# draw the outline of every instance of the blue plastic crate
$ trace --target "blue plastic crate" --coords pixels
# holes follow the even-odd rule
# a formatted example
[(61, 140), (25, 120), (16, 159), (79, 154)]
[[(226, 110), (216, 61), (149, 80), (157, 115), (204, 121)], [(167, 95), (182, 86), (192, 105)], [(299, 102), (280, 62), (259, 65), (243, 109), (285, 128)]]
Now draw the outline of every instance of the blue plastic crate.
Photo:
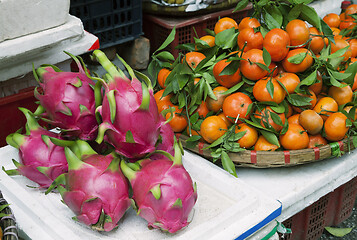
[(70, 14), (76, 16), (81, 19), (85, 30), (95, 35), (99, 38), (101, 48), (105, 48), (133, 40), (142, 35), (142, 0), (71, 0), (70, 9)]

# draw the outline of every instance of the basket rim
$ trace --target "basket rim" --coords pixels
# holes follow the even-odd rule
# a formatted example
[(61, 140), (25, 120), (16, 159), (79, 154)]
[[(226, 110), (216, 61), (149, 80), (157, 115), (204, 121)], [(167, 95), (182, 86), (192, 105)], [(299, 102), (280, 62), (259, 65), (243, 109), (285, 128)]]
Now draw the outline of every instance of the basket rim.
[[(296, 150), (261, 151), (251, 150), (247, 150), (237, 153), (230, 152), (229, 155), (236, 167), (268, 168), (283, 167), (288, 167), (310, 163), (319, 161), (333, 157), (337, 157), (339, 153), (343, 156), (344, 152), (349, 152), (355, 148), (352, 142), (352, 137), (346, 138), (337, 142), (332, 142), (325, 145), (316, 147)], [(186, 141), (189, 136), (179, 133), (175, 135), (181, 140), (184, 148), (208, 159), (212, 159), (209, 149), (205, 149), (210, 145), (204, 142), (200, 142), (194, 149), (186, 147)], [(270, 160), (275, 159), (275, 162), (263, 161), (259, 160), (263, 157), (269, 158)], [(296, 160), (302, 156), (306, 157), (301, 160)]]
[[(3, 232), (3, 240), (19, 240), (18, 234), (18, 230), (16, 220), (14, 215), (10, 207), (8, 206), (1, 211), (1, 213), (7, 214), (7, 216), (1, 217), (0, 220), (0, 224), (2, 228)], [(7, 205), (8, 203), (6, 200), (3, 196), (1, 190), (0, 191), (0, 205)]]

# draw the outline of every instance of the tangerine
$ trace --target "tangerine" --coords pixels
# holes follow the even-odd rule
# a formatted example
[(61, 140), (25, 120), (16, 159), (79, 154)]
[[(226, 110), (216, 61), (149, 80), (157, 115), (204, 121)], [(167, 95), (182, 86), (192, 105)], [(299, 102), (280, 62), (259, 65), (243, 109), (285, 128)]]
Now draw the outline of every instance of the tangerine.
[(324, 121), (332, 114), (330, 113), (336, 112), (338, 109), (338, 105), (336, 101), (331, 97), (322, 97), (322, 98), (318, 100), (314, 108), (312, 109), (315, 111), (319, 114), (320, 114)]
[(284, 85), (284, 86), (288, 92), (290, 94), (294, 93), (296, 88), (299, 84), (300, 82), (300, 78), (294, 73), (284, 72), (277, 76), (276, 78), (280, 83)]
[(269, 53), (271, 57), (271, 60), (274, 61), (279, 62), (285, 58), (289, 51), (290, 39), (289, 34), (285, 31), (281, 29), (277, 28), (275, 28), (271, 30), (265, 35), (263, 42), (263, 46)]
[(346, 84), (344, 87), (340, 87), (332, 86), (329, 88), (328, 95), (334, 99), (337, 103), (339, 105), (343, 105), (347, 103), (352, 101), (353, 96), (353, 92), (351, 87), (350, 86)]
[(231, 88), (232, 87), (241, 81), (240, 69), (238, 68), (233, 74), (227, 75), (220, 75), (225, 68), (226, 67), (230, 64), (230, 61), (228, 61), (225, 59), (218, 61), (213, 67), (213, 74), (217, 82), (221, 85), (227, 88)]
[[(241, 92), (236, 92), (226, 97), (223, 102), (222, 109), (224, 114), (232, 123), (236, 121), (237, 118), (242, 119), (247, 119), (250, 117), (250, 113), (248, 112), (248, 108), (251, 103), (252, 105), (252, 101), (249, 97), (249, 96)], [(237, 124), (242, 122), (238, 120)]]
[(280, 147), (271, 143), (262, 135), (260, 135), (254, 146), (254, 150), (259, 151), (274, 151)]
[(200, 131), (201, 135), (206, 142), (211, 143), (212, 143), (225, 134), (227, 130), (227, 126), (223, 119), (217, 116), (209, 116), (203, 120)]
[[(261, 102), (270, 101), (280, 104), (284, 99), (286, 95), (286, 93), (282, 86), (279, 84), (275, 78), (264, 78), (259, 80), (255, 83), (255, 84), (253, 88), (253, 94), (256, 100)], [(272, 83), (273, 87), (273, 99), (271, 96), (268, 90), (267, 86), (269, 81)]]
[[(187, 126), (188, 125), (186, 117), (183, 115), (182, 114), (183, 109), (180, 109), (178, 106), (174, 105), (175, 110), (173, 112), (173, 116), (169, 123), (173, 131), (177, 133), (178, 132), (182, 132)], [(166, 119), (169, 119), (171, 116), (171, 112), (168, 112), (166, 115)]]
[(172, 71), (166, 68), (162, 68), (159, 72), (157, 78), (158, 84), (159, 84), (161, 88), (165, 88), (166, 86), (165, 87), (165, 82), (168, 76), (171, 72)]
[(236, 21), (233, 19), (229, 17), (224, 17), (220, 19), (219, 19), (217, 23), (215, 25), (214, 30), (215, 34), (219, 34), (218, 33), (223, 31), (229, 29), (233, 28), (238, 29), (238, 25)]
[(225, 92), (229, 89), (223, 86), (218, 86), (213, 89), (213, 92), (216, 97), (216, 100), (215, 100), (210, 97), (208, 97), (206, 101), (208, 109), (216, 113), (222, 109), (223, 103), (226, 96), (227, 95), (223, 94)]
[(257, 142), (258, 138), (258, 132), (255, 128), (250, 126), (245, 123), (240, 123), (242, 124), (237, 125), (235, 129), (235, 133), (246, 131), (243, 137), (241, 137), (238, 141), (238, 142), (242, 148), (251, 148)]
[[(286, 72), (290, 72), (295, 73), (303, 72), (312, 66), (313, 62), (313, 59), (311, 53), (308, 49), (302, 48), (298, 48), (290, 51), (287, 55), (282, 61), (283, 68), (284, 68)], [(296, 62), (298, 63), (290, 62), (291, 60), (290, 58), (295, 56), (298, 55), (305, 58), (301, 61)]]
[(193, 51), (195, 52), (190, 52), (186, 53), (184, 58), (188, 65), (193, 69), (195, 69), (200, 62), (207, 57), (202, 53), (198, 52)]
[(309, 137), (305, 130), (301, 125), (297, 124), (289, 124), (289, 126), (285, 134), (279, 136), (279, 139), (281, 144), (283, 148), (289, 150), (293, 150), (304, 149), (308, 147), (309, 141)]
[(293, 46), (299, 46), (301, 47), (305, 45), (303, 44), (306, 44), (310, 37), (310, 33), (309, 28), (305, 21), (299, 19), (295, 19), (290, 21), (289, 21), (287, 25), (286, 26), (286, 31), (288, 34), (290, 38), (290, 45)]
[(240, 69), (242, 74), (247, 78), (254, 81), (258, 80), (264, 77), (269, 73), (265, 70), (255, 63), (258, 63), (265, 64), (264, 62), (263, 55), (263, 51), (259, 49), (251, 49), (244, 53), (242, 57), (244, 59), (240, 61)]
[(242, 49), (244, 53), (245, 52), (251, 49), (263, 49), (263, 37), (260, 31), (256, 32), (255, 31), (253, 28), (243, 28), (239, 33), (237, 38), (237, 42), (239, 49)]
[(299, 122), (300, 124), (309, 134), (314, 135), (320, 133), (323, 127), (324, 122), (321, 116), (313, 110), (309, 109), (301, 112), (299, 116)]
[(238, 30), (241, 31), (245, 28), (256, 28), (260, 26), (261, 26), (261, 25), (258, 20), (258, 19), (251, 17), (247, 17), (243, 18), (240, 22), (238, 26)]
[(336, 112), (334, 113), (333, 113), (326, 119), (324, 127), (326, 136), (326, 140), (327, 139), (331, 141), (337, 141), (342, 140), (345, 136), (349, 128), (345, 126), (347, 125), (346, 124), (347, 116), (340, 112)]
[(331, 27), (334, 27), (338, 28), (340, 24), (341, 20), (339, 15), (335, 13), (329, 13), (323, 17), (323, 21), (328, 25)]
[(328, 143), (326, 139), (320, 134), (315, 134), (317, 135), (310, 135), (309, 138), (309, 143), (308, 148), (310, 148), (319, 147), (327, 144)]

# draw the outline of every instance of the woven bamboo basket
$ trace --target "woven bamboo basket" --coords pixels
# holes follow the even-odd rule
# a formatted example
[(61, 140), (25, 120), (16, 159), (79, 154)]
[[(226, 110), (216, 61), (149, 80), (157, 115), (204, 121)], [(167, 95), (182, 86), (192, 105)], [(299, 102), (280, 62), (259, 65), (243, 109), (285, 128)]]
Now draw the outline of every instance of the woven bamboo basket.
[[(351, 138), (337, 142), (329, 143), (329, 144), (318, 147), (308, 149), (284, 151), (263, 151), (247, 150), (237, 153), (230, 153), (228, 154), (234, 164), (239, 167), (264, 168), (287, 167), (310, 163), (338, 156), (354, 149), (354, 146)], [(179, 134), (177, 136), (181, 141), (184, 148), (197, 154), (207, 159), (212, 160), (211, 152), (208, 148), (208, 144), (201, 142), (194, 148), (186, 148), (186, 140), (189, 138), (185, 135)]]
[[(0, 218), (0, 228), (1, 226), (3, 232), (3, 236), (2, 240), (19, 240), (17, 226), (15, 218), (12, 212), (10, 206), (6, 207), (1, 211), (1, 213), (5, 213), (7, 215)], [(2, 194), (0, 190), (0, 205), (6, 205), (8, 204), (6, 200), (4, 199)]]

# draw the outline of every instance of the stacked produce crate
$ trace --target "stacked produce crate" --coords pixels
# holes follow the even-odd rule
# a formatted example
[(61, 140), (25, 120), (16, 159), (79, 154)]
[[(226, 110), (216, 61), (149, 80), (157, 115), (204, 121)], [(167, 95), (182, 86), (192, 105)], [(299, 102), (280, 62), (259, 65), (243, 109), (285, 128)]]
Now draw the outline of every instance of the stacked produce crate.
[(177, 4), (165, 6), (155, 5), (155, 3), (144, 3), (143, 26), (144, 35), (150, 40), (151, 48), (151, 52), (155, 51), (165, 40), (173, 29), (174, 27), (176, 30), (176, 35), (174, 41), (165, 49), (172, 53), (174, 57), (178, 57), (179, 52), (185, 53), (183, 50), (175, 49), (176, 45), (194, 42), (194, 38), (199, 38), (207, 34), (206, 30), (213, 30), (215, 24), (219, 18), (228, 17), (232, 18), (238, 22), (249, 14), (252, 9), (252, 4), (240, 11), (233, 12), (234, 8), (238, 1), (223, 1), (218, 4), (214, 4), (204, 9), (191, 12), (186, 12), (187, 5), (176, 6)]

